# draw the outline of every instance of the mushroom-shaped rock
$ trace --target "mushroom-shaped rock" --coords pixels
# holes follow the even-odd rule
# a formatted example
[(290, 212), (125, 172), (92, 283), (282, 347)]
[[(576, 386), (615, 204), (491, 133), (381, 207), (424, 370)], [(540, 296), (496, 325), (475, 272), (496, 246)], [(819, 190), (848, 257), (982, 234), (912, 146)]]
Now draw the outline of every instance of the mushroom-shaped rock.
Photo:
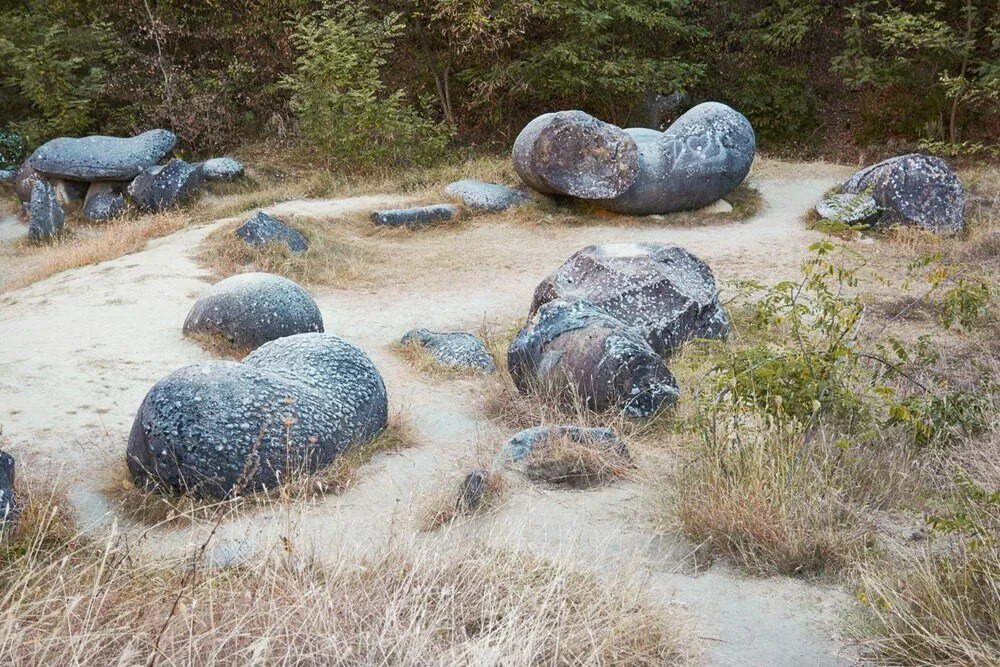
[(283, 277), (265, 273), (249, 273), (232, 276), (214, 285), (195, 302), (183, 325), (183, 334), (223, 339), (238, 350), (253, 350), (270, 341), (296, 334), (324, 331), (322, 316), (314, 300), (301, 286)]
[(578, 400), (590, 410), (619, 409), (632, 416), (647, 416), (675, 402), (679, 395), (675, 380), (661, 358), (635, 329), (589, 302), (554, 300), (540, 307), (534, 317), (516, 336), (508, 351), (508, 367), (517, 388), (524, 393), (535, 391), (544, 392), (564, 402), (571, 403)]
[(826, 220), (834, 220), (849, 224), (864, 224), (872, 221), (877, 217), (879, 210), (877, 202), (869, 195), (863, 193), (859, 194), (842, 194), (829, 195), (819, 202), (815, 208), (817, 215)]
[(262, 246), (272, 243), (284, 243), (293, 252), (298, 253), (305, 252), (308, 248), (308, 244), (304, 236), (297, 230), (290, 227), (284, 223), (262, 212), (258, 211), (235, 231), (236, 235), (251, 246)]
[(575, 443), (613, 451), (626, 459), (630, 457), (627, 447), (619, 438), (614, 430), (609, 428), (590, 428), (569, 425), (571, 426), (542, 426), (525, 429), (508, 439), (500, 453), (503, 463), (516, 463), (524, 459), (537, 448), (558, 440), (565, 439)]
[(410, 208), (374, 211), (371, 216), (372, 222), (377, 226), (383, 226), (398, 227), (418, 225), (447, 220), (455, 217), (457, 210), (452, 204), (436, 204), (427, 206)]
[(128, 194), (141, 210), (154, 212), (182, 205), (194, 195), (202, 180), (200, 169), (182, 160), (175, 158), (162, 167), (149, 168), (134, 179), (128, 188)]
[(245, 168), (242, 162), (233, 158), (225, 157), (216, 158), (210, 159), (201, 164), (201, 170), (205, 179), (211, 181), (230, 181), (238, 179), (244, 175)]
[(723, 338), (729, 333), (730, 321), (721, 303), (714, 276), (707, 265), (682, 247), (663, 243), (616, 243), (586, 247), (576, 253), (537, 286), (529, 314), (535, 314), (543, 305), (556, 299), (588, 301), (637, 330), (658, 354), (669, 354), (689, 338)]
[(386, 428), (387, 400), (384, 382), (376, 367), (363, 351), (332, 335), (311, 332), (269, 342), (245, 358), (243, 362), (210, 361), (181, 368), (154, 385), (141, 404), (131, 430), (127, 451), (128, 467), (136, 484), (221, 498), (248, 491), (272, 488), (297, 474), (309, 474), (322, 469), (353, 448), (367, 444)]
[(119, 182), (93, 182), (87, 192), (82, 211), (84, 217), (95, 222), (102, 222), (120, 215), (125, 209), (125, 201), (123, 193), (123, 184)]
[(503, 185), (467, 179), (463, 179), (450, 184), (444, 189), (447, 195), (460, 199), (465, 207), (473, 211), (499, 212), (530, 201), (530, 197), (524, 192)]
[(172, 150), (176, 142), (176, 136), (167, 130), (155, 129), (130, 138), (102, 136), (89, 136), (81, 138), (64, 137), (51, 140), (35, 150), (28, 160), (32, 168), (44, 175), (82, 181), (109, 180), (127, 181), (134, 178), (149, 167), (155, 165)]
[(920, 154), (910, 154), (889, 159), (858, 172), (845, 183), (843, 191), (849, 194), (869, 193), (884, 211), (880, 224), (896, 224), (917, 226), (931, 231), (947, 233), (960, 231), (964, 226), (965, 193), (961, 182), (948, 163), (939, 158)]
[(34, 185), (30, 202), (28, 236), (35, 241), (45, 241), (59, 233), (64, 227), (65, 214), (56, 197), (55, 191), (51, 185), (43, 180), (38, 180)]
[(14, 491), (15, 477), (15, 462), (12, 456), (7, 452), (0, 450), (0, 538), (6, 533), (12, 532), (16, 526), (18, 515), (17, 503)]
[(401, 340), (402, 344), (416, 344), (429, 350), (439, 364), (455, 368), (476, 370), (491, 373), (495, 371), (495, 361), (480, 338), (472, 333), (464, 332), (454, 332), (442, 333), (432, 332), (425, 328), (410, 330)]
[(694, 106), (662, 133), (642, 128), (625, 130), (638, 146), (638, 175), (625, 193), (596, 201), (598, 205), (609, 210), (630, 215), (648, 215), (700, 209), (729, 194), (745, 179), (753, 162), (756, 147), (754, 129), (742, 114), (721, 103), (707, 102)]
[(581, 111), (574, 110), (543, 114), (526, 125), (514, 142), (512, 158), (515, 169), (523, 181), (533, 189), (544, 194), (561, 194), (587, 199), (599, 199), (616, 197), (626, 192), (636, 180), (639, 170), (638, 151), (634, 139), (618, 127), (601, 121)]

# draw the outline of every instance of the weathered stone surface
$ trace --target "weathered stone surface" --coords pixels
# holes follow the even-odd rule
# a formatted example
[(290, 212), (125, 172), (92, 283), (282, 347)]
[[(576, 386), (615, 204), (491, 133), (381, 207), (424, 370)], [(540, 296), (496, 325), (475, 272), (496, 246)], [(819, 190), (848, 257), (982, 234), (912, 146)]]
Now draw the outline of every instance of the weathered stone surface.
[(297, 230), (293, 228), (259, 210), (235, 231), (236, 235), (251, 246), (262, 246), (271, 243), (285, 243), (291, 251), (297, 253), (305, 252), (308, 248), (308, 244), (304, 236)]
[(591, 410), (619, 409), (632, 416), (647, 416), (675, 402), (679, 394), (674, 379), (661, 358), (635, 329), (589, 302), (556, 300), (541, 306), (530, 321), (516, 336), (508, 351), (508, 367), (517, 388), (522, 392), (540, 391), (566, 402), (580, 401)]
[(221, 498), (244, 491), (272, 488), (297, 473), (312, 473), (328, 465), (344, 453), (373, 439), (387, 426), (387, 400), (384, 382), (366, 353), (331, 334), (312, 333), (280, 338), (263, 346), (246, 357), (243, 363), (212, 361), (181, 368), (154, 385), (141, 404), (132, 427), (127, 450), (129, 470), (138, 486), (152, 485), (165, 490), (190, 491), (198, 495)]
[(96, 222), (102, 222), (117, 217), (125, 210), (126, 205), (123, 193), (124, 184), (120, 182), (93, 182), (87, 192), (83, 207), (83, 216), (89, 220)]
[(374, 224), (378, 226), (406, 226), (423, 224), (452, 219), (456, 215), (457, 211), (455, 207), (449, 204), (437, 204), (428, 206), (402, 209), (374, 211), (371, 216)]
[(46, 178), (55, 191), (56, 199), (65, 210), (75, 209), (82, 207), (89, 188), (88, 183), (57, 178)]
[(29, 218), (29, 237), (35, 241), (44, 241), (49, 239), (60, 232), (64, 227), (65, 214), (56, 197), (54, 189), (45, 180), (40, 180), (35, 183), (30, 201)]
[(589, 301), (614, 317), (636, 328), (658, 354), (668, 354), (690, 338), (723, 338), (729, 333), (730, 321), (721, 303), (714, 276), (706, 264), (680, 246), (661, 243), (616, 243), (584, 247), (537, 286), (529, 314), (534, 315), (542, 305), (557, 299)]
[(205, 179), (211, 181), (230, 181), (238, 179), (244, 175), (245, 168), (242, 162), (233, 158), (225, 157), (216, 158), (210, 159), (201, 164), (202, 173)]
[(182, 160), (175, 158), (162, 167), (149, 169), (136, 177), (128, 187), (128, 193), (132, 200), (141, 210), (155, 212), (182, 205), (194, 195), (202, 181), (200, 169)]
[(147, 168), (156, 164), (170, 152), (176, 143), (176, 136), (167, 130), (156, 129), (128, 138), (101, 136), (96, 135), (80, 138), (63, 137), (51, 140), (34, 151), (28, 161), (33, 169), (45, 175), (81, 181), (108, 180), (130, 180)]
[(270, 341), (295, 334), (324, 331), (322, 316), (314, 300), (301, 286), (283, 277), (266, 273), (249, 273), (232, 276), (215, 284), (195, 302), (183, 325), (183, 334), (188, 335), (196, 334), (223, 338), (238, 349), (252, 350)]
[(15, 479), (15, 462), (12, 456), (7, 452), (0, 450), (0, 538), (16, 529), (18, 514), (18, 507), (14, 491)]
[(869, 167), (855, 174), (843, 187), (844, 192), (850, 194), (866, 193), (871, 195), (884, 212), (878, 224), (884, 225), (893, 224), (912, 225), (936, 232), (948, 233), (960, 231), (964, 226), (965, 193), (961, 182), (948, 163), (939, 158), (920, 154), (909, 154), (890, 159)]
[(404, 345), (414, 343), (426, 348), (432, 352), (437, 362), (445, 366), (482, 371), (489, 373), (495, 372), (495, 361), (480, 338), (472, 333), (462, 332), (438, 333), (421, 328), (412, 330), (403, 336), (401, 341)]
[(638, 169), (636, 178), (627, 191), (619, 195), (600, 199), (596, 203), (607, 210), (633, 215), (648, 215), (700, 209), (732, 192), (748, 175), (755, 153), (755, 134), (748, 120), (740, 113), (721, 103), (705, 102), (690, 109), (660, 135), (643, 128), (625, 130), (638, 146)]
[(616, 197), (626, 192), (636, 180), (639, 169), (638, 153), (635, 140), (618, 127), (601, 121), (581, 111), (564, 111), (544, 114), (531, 121), (516, 138), (512, 152), (512, 159), (516, 171), (527, 185), (541, 193), (567, 195), (587, 199), (598, 199)]
[(878, 217), (879, 209), (877, 202), (870, 196), (866, 194), (835, 194), (825, 198), (816, 205), (815, 210), (820, 217), (827, 220), (835, 220), (850, 224), (864, 224), (872, 222)]
[(17, 174), (16, 170), (8, 169), (0, 169), (0, 183), (14, 182)]
[(449, 184), (445, 189), (446, 194), (461, 199), (463, 205), (471, 210), (477, 211), (496, 212), (506, 210), (512, 207), (529, 202), (530, 198), (526, 193), (502, 185), (468, 179), (464, 179)]
[(562, 439), (567, 439), (575, 443), (591, 446), (601, 449), (613, 450), (624, 458), (629, 458), (629, 453), (625, 443), (621, 441), (614, 430), (609, 428), (589, 428), (569, 425), (571, 426), (542, 426), (525, 429), (508, 439), (499, 455), (505, 463), (516, 463), (524, 459), (538, 447)]
[(15, 186), (15, 192), (22, 203), (26, 203), (30, 201), (35, 183), (41, 180), (41, 176), (33, 169), (26, 160), (20, 167), (16, 173), (14, 182)]

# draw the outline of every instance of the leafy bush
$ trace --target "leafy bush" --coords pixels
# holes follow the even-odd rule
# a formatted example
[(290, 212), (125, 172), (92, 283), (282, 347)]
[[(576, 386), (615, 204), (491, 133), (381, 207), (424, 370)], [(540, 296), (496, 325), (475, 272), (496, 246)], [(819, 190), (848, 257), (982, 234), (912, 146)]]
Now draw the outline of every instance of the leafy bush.
[(0, 169), (16, 169), (23, 161), (26, 155), (26, 146), (22, 137), (18, 133), (0, 131)]

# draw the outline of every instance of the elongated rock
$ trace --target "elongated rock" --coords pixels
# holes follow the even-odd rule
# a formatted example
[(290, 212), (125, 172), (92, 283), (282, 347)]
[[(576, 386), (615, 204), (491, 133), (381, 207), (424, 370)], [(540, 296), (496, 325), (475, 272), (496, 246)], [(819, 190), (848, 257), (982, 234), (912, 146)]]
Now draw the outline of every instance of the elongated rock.
[(412, 208), (376, 211), (372, 213), (372, 221), (377, 226), (386, 226), (397, 227), (419, 225), (452, 219), (457, 214), (457, 209), (449, 204), (432, 205)]
[(62, 231), (64, 224), (65, 214), (56, 197), (55, 191), (50, 184), (43, 180), (38, 180), (34, 185), (30, 202), (29, 217), (29, 237), (35, 241), (46, 241)]
[(18, 508), (15, 493), (15, 462), (12, 456), (7, 452), (0, 450), (0, 537), (12, 533), (16, 527), (18, 516)]
[(156, 164), (170, 152), (176, 143), (176, 136), (167, 130), (155, 129), (133, 137), (124, 138), (94, 135), (80, 138), (63, 137), (51, 140), (36, 149), (28, 160), (32, 168), (44, 175), (81, 181), (110, 180), (128, 181), (135, 177), (147, 168)]
[(498, 212), (530, 201), (530, 197), (524, 192), (502, 185), (468, 179), (464, 179), (449, 184), (445, 189), (446, 194), (460, 199), (465, 207), (473, 211)]

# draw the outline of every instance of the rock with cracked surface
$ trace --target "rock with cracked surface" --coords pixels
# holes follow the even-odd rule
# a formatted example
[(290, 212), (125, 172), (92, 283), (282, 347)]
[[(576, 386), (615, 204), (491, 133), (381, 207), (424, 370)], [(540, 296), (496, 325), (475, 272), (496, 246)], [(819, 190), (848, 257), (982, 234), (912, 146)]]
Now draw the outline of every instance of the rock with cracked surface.
[(526, 193), (502, 185), (468, 179), (464, 179), (449, 184), (445, 189), (446, 194), (460, 199), (465, 207), (473, 211), (494, 212), (504, 211), (515, 206), (529, 202), (530, 198)]
[(32, 168), (44, 175), (80, 181), (112, 180), (127, 181), (136, 177), (146, 169), (156, 164), (172, 150), (176, 143), (176, 136), (167, 130), (155, 129), (135, 136), (126, 138), (94, 135), (80, 138), (61, 137), (49, 141), (35, 150), (28, 160)]
[(18, 516), (18, 508), (14, 490), (15, 482), (15, 462), (12, 455), (0, 449), (0, 536), (12, 533), (16, 527)]
[(57, 199), (54, 188), (44, 180), (39, 180), (34, 185), (30, 202), (28, 235), (31, 239), (37, 242), (46, 241), (63, 230), (65, 218), (65, 214)]
[(236, 275), (218, 282), (195, 302), (183, 325), (183, 334), (222, 339), (237, 349), (253, 350), (270, 341), (300, 333), (323, 332), (324, 328), (321, 312), (312, 297), (298, 284), (281, 276), (264, 273), (248, 273)]
[(448, 332), (444, 333), (432, 332), (425, 328), (410, 330), (401, 340), (402, 344), (416, 344), (429, 350), (439, 364), (453, 368), (476, 370), (491, 373), (496, 369), (495, 362), (482, 340), (476, 335), (466, 332)]
[(898, 224), (916, 226), (938, 233), (954, 233), (962, 230), (965, 222), (964, 212), (966, 199), (962, 183), (947, 162), (939, 158), (920, 154), (909, 154), (890, 159), (864, 169), (852, 176), (843, 187), (844, 192), (850, 194), (866, 193), (871, 195), (884, 212), (879, 221), (880, 225)]
[(620, 410), (631, 416), (648, 416), (676, 402), (679, 396), (676, 382), (662, 359), (636, 329), (589, 302), (556, 299), (541, 306), (512, 342), (508, 352), (508, 367), (515, 385), (521, 393), (542, 392), (570, 406), (577, 401), (593, 411)]
[(618, 243), (588, 246), (576, 253), (537, 286), (529, 314), (535, 314), (543, 305), (556, 299), (588, 301), (637, 330), (658, 354), (669, 354), (690, 338), (724, 338), (730, 330), (730, 320), (721, 303), (714, 276), (707, 265), (682, 247), (670, 243)]
[(180, 206), (193, 197), (202, 181), (201, 172), (199, 168), (175, 157), (165, 165), (148, 169), (135, 178), (128, 187), (128, 194), (135, 204), (143, 211), (156, 212)]
[(452, 204), (436, 204), (432, 205), (412, 208), (374, 211), (371, 216), (372, 222), (377, 226), (403, 227), (419, 225), (449, 220), (455, 217), (457, 210)]
[(257, 247), (273, 243), (284, 243), (292, 252), (297, 253), (305, 252), (308, 248), (308, 243), (301, 232), (270, 216), (259, 210), (236, 230), (235, 234), (249, 245)]
[(312, 332), (271, 341), (246, 357), (243, 362), (211, 361), (181, 368), (155, 384), (145, 397), (132, 426), (127, 449), (128, 468), (137, 486), (223, 498), (244, 492), (271, 489), (295, 475), (313, 473), (333, 463), (340, 456), (371, 441), (383, 431), (387, 422), (387, 401), (385, 385), (375, 365), (363, 351), (332, 335)]
[(524, 459), (537, 448), (562, 439), (566, 439), (575, 443), (613, 451), (626, 459), (631, 458), (626, 446), (613, 429), (607, 428), (589, 428), (570, 425), (568, 426), (543, 426), (528, 428), (509, 438), (500, 453), (502, 461), (506, 463), (516, 463)]
[(125, 210), (126, 205), (123, 193), (123, 184), (119, 182), (95, 182), (90, 184), (84, 203), (82, 212), (84, 217), (93, 222), (103, 222), (118, 216)]
[(834, 220), (849, 224), (865, 224), (873, 222), (878, 216), (879, 210), (878, 204), (869, 194), (842, 194), (829, 195), (819, 202), (815, 208), (817, 215), (826, 220)]
[(243, 163), (233, 158), (225, 157), (220, 157), (207, 160), (200, 165), (204, 179), (211, 181), (232, 181), (242, 177), (245, 171)]

